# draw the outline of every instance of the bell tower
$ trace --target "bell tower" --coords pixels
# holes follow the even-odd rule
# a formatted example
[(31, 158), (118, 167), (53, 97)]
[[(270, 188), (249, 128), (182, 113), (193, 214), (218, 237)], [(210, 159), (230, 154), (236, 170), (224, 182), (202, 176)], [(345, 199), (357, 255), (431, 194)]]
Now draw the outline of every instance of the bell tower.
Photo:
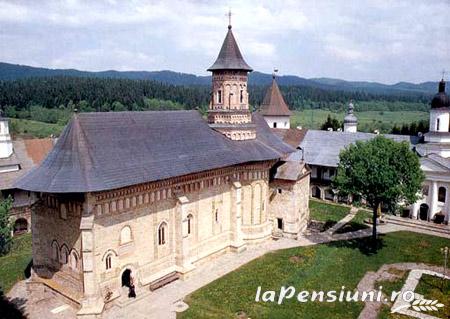
[(233, 140), (247, 140), (256, 138), (256, 130), (255, 126), (252, 122), (252, 115), (249, 107), (247, 86), (248, 74), (252, 69), (244, 60), (234, 37), (232, 30), (231, 21), (228, 27), (228, 31), (218, 56), (214, 64), (207, 70), (212, 72), (212, 94), (208, 112), (208, 122), (211, 127)]

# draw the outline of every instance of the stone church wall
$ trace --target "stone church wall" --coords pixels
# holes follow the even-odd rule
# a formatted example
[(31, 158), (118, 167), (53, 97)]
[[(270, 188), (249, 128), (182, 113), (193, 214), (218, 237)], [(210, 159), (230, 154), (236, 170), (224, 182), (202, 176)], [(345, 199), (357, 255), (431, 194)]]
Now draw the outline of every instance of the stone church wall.
[(64, 287), (64, 293), (75, 299), (79, 298), (82, 294), (82, 272), (81, 249), (81, 240), (79, 227), (82, 211), (82, 198), (73, 199), (68, 196), (58, 196), (44, 195), (35, 205), (32, 210), (33, 256), (33, 269), (38, 277), (50, 279), (56, 284)]

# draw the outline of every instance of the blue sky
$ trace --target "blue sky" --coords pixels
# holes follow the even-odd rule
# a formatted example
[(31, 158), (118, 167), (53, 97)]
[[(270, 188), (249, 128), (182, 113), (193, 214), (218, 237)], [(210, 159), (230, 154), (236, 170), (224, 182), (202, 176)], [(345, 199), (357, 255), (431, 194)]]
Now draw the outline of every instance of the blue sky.
[(81, 1), (77, 0), (57, 1), (0, 1), (0, 61), (51, 68), (74, 68), (82, 70), (169, 70), (203, 75), (216, 58), (226, 32), (228, 23), (226, 13), (230, 7), (233, 12), (232, 22), (234, 33), (247, 62), (256, 70), (270, 73), (275, 66), (283, 74), (291, 74), (306, 77), (325, 77), (393, 83), (400, 81), (420, 82), (440, 79), (442, 69), (450, 70), (450, 0), (365, 0), (227, 1), (147, 1), (135, 0)]

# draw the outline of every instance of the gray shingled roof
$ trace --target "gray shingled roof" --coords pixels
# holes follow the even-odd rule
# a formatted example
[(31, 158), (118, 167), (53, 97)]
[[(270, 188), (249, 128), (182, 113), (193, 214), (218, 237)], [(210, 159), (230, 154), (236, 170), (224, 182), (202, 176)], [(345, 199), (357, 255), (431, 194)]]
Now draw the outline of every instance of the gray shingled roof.
[(210, 128), (197, 111), (161, 111), (157, 112), (122, 112), (100, 113), (82, 113), (75, 116), (65, 129), (54, 148), (40, 166), (32, 171), (17, 183), (17, 188), (33, 191), (61, 193), (98, 191), (118, 188), (153, 181), (249, 162), (277, 159), (294, 150), (271, 132), (264, 119), (258, 115), (254, 115), (254, 122), (257, 128), (257, 139), (244, 141), (232, 141)]
[[(310, 165), (315, 165), (333, 167), (338, 167), (339, 155), (340, 151), (359, 140), (366, 141), (378, 136), (376, 134), (359, 132), (354, 133), (346, 132), (315, 130), (308, 130), (300, 146), (304, 151), (305, 162)], [(413, 136), (397, 135), (386, 134), (384, 136), (396, 141), (406, 141), (412, 144), (418, 144), (418, 138)]]
[(435, 154), (433, 153), (428, 155), (424, 158), (428, 158), (439, 164), (445, 168), (449, 170), (450, 170), (450, 160), (449, 158), (445, 158), (437, 154)]
[(242, 55), (235, 39), (232, 31), (230, 25), (227, 33), (218, 56), (216, 60), (212, 66), (207, 71), (226, 70), (242, 70), (251, 72), (252, 68), (246, 63)]

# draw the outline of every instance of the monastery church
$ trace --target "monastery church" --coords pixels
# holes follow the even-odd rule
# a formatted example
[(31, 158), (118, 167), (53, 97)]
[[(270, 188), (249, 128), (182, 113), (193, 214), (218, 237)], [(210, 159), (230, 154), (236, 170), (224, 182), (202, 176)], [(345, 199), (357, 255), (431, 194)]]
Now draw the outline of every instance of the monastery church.
[[(29, 290), (37, 293), (48, 287), (79, 308), (78, 318), (99, 318), (105, 308), (117, 302), (126, 302), (131, 279), (135, 282), (137, 298), (176, 279), (185, 279), (198, 265), (224, 253), (240, 253), (249, 245), (259, 244), (276, 236), (296, 237), (307, 227), (310, 172), (299, 150), (285, 143), (270, 130), (261, 112), (251, 113), (248, 102), (247, 80), (252, 68), (244, 61), (230, 26), (216, 61), (208, 70), (212, 72), (212, 95), (206, 120), (196, 111), (123, 112), (75, 114), (45, 160), (17, 183), (16, 188), (34, 193), (38, 199), (32, 208), (33, 269), (28, 285)], [(289, 111), (274, 80), (264, 104), (267, 115), (282, 104)]]

